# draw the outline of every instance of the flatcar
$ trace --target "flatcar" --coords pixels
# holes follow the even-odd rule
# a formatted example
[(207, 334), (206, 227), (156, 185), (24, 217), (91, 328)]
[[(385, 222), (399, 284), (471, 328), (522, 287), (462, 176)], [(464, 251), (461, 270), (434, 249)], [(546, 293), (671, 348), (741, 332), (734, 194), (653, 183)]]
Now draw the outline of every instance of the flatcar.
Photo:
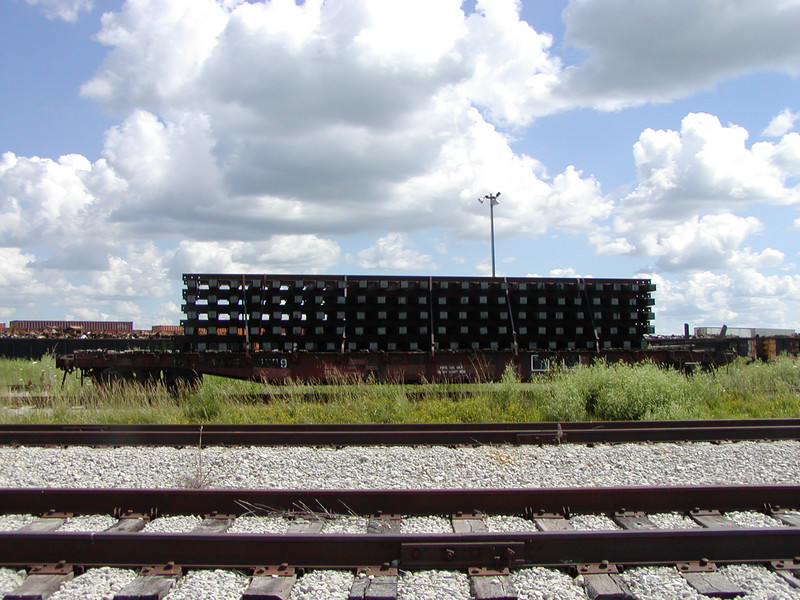
[(171, 351), (81, 351), (57, 357), (57, 366), (67, 372), (75, 371), (102, 383), (118, 379), (165, 383), (173, 391), (196, 385), (204, 373), (254, 381), (337, 383), (365, 379), (406, 383), (498, 380), (509, 367), (523, 381), (545, 371), (553, 364), (578, 365), (598, 360), (634, 362), (647, 359), (676, 366), (720, 364), (743, 352), (729, 345), (665, 343), (655, 345), (651, 342), (655, 285), (648, 279), (548, 278), (238, 274), (184, 274), (182, 335), (174, 340)]

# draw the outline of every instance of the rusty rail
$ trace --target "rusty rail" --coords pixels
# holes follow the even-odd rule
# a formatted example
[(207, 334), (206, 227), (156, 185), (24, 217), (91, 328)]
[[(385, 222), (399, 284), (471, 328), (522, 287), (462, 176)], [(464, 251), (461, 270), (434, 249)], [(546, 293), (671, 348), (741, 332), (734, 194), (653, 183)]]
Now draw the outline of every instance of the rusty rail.
[(587, 531), (468, 534), (389, 535), (353, 534), (306, 534), (296, 535), (222, 534), (214, 535), (133, 533), (3, 533), (0, 537), (0, 561), (7, 565), (65, 562), (85, 566), (136, 566), (173, 563), (192, 568), (240, 568), (287, 563), (293, 566), (319, 568), (355, 568), (363, 565), (389, 563), (408, 569), (451, 569), (481, 566), (516, 568), (535, 566), (563, 566), (572, 564), (609, 562), (629, 565), (689, 562), (708, 558), (715, 562), (767, 562), (778, 559), (789, 559), (796, 554), (800, 540), (800, 528), (773, 528), (769, 529), (738, 529)]
[[(484, 567), (511, 568), (609, 562), (613, 564), (671, 564), (690, 561), (746, 562), (792, 561), (800, 548), (800, 527), (669, 530), (569, 531), (532, 531), (517, 533), (393, 534), (282, 534), (180, 534), (146, 533), (0, 532), (0, 565), (17, 565), (63, 562), (74, 565), (135, 566), (170, 563), (202, 568), (240, 568), (287, 563), (295, 567), (346, 568), (386, 563), (408, 569)], [(690, 513), (698, 508), (720, 510), (761, 510), (771, 514), (800, 507), (800, 486), (705, 486), (669, 488), (611, 488), (397, 491), (152, 490), (0, 489), (0, 513), (38, 512), (165, 515), (176, 514), (250, 514), (258, 507), (265, 511), (312, 509), (363, 515), (383, 513), (452, 515), (464, 511), (532, 517), (547, 512), (567, 516), (572, 513), (613, 514), (630, 511)]]
[(217, 425), (112, 425), (76, 424), (54, 425), (0, 425), (0, 445), (178, 445), (193, 446), (236, 445), (259, 446), (298, 445), (446, 445), (513, 444), (604, 443), (639, 442), (778, 440), (800, 440), (800, 419), (757, 419), (753, 420), (581, 422), (419, 424)]
[(250, 514), (254, 507), (263, 507), (264, 512), (309, 509), (344, 514), (370, 515), (381, 512), (409, 515), (445, 515), (460, 512), (480, 512), (486, 514), (521, 515), (539, 511), (554, 513), (610, 514), (622, 510), (652, 512), (689, 512), (697, 507), (725, 511), (763, 510), (778, 507), (800, 509), (800, 485), (734, 486), (620, 487), (408, 490), (317, 490), (215, 489), (189, 490), (184, 489), (18, 488), (0, 488), (0, 514), (63, 512), (77, 514), (114, 514), (128, 512), (157, 515), (200, 515), (215, 512), (236, 515)]

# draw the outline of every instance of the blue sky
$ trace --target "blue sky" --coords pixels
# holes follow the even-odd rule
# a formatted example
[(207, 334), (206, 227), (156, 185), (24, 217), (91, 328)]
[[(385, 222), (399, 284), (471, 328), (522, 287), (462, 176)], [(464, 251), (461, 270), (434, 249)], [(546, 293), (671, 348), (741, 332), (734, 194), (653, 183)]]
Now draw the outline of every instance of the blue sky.
[(487, 275), (491, 272), (488, 207), (476, 201), (484, 193), (502, 192), (495, 214), (498, 275), (650, 277), (657, 283), (655, 329), (666, 335), (690, 326), (771, 327), (798, 329), (800, 164), (798, 85), (800, 1), (777, 2), (660, 0), (479, 1), (365, 0), (244, 2), (240, 0), (10, 0), (0, 5), (0, 256), (0, 319), (124, 319), (143, 327), (180, 321), (180, 273), (201, 271), (381, 274)]

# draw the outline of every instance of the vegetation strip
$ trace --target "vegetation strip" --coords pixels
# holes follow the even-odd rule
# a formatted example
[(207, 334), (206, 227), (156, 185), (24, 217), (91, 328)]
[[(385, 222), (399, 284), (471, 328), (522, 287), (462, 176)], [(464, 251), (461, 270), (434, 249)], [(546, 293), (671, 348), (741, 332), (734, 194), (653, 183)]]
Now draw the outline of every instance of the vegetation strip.
[(214, 425), (101, 425), (83, 424), (61, 425), (0, 425), (0, 445), (184, 445), (196, 446), (235, 445), (261, 446), (292, 445), (430, 445), (600, 443), (663, 441), (800, 440), (800, 419), (766, 419), (734, 421), (666, 421), (602, 422), (445, 424), (275, 425), (242, 425), (236, 426)]
[[(66, 377), (56, 369), (52, 356), (40, 361), (0, 360), (0, 420), (7, 423), (234, 423), (460, 423), (493, 422), (666, 420), (762, 418), (792, 418), (800, 415), (800, 359), (783, 356), (768, 362), (739, 360), (714, 370), (690, 375), (651, 364), (599, 364), (574, 368), (556, 368), (529, 382), (522, 382), (509, 370), (500, 382), (480, 384), (424, 384), (412, 385), (360, 383), (324, 386), (307, 384), (267, 385), (207, 377), (200, 388), (174, 399), (163, 386), (133, 384), (102, 386), (82, 383), (77, 377)], [(264, 403), (262, 394), (271, 395), (270, 403)]]

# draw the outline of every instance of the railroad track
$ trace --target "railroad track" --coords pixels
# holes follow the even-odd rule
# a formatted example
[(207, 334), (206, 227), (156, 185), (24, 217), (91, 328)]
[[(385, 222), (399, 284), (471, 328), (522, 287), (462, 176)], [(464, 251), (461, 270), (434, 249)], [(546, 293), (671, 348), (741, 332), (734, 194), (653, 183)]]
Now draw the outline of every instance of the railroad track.
[[(460, 490), (331, 490), (315, 491), (220, 489), (209, 490), (59, 489), (0, 489), (0, 515), (37, 515), (22, 528), (0, 533), (0, 565), (28, 569), (28, 578), (5, 598), (32, 598), (45, 587), (59, 586), (79, 571), (104, 566), (140, 569), (139, 576), (115, 597), (120, 599), (161, 597), (182, 574), (200, 569), (238, 569), (252, 577), (242, 598), (286, 598), (299, 577), (316, 569), (349, 570), (352, 574), (350, 598), (397, 598), (398, 577), (411, 572), (443, 569), (468, 576), (473, 597), (483, 600), (516, 598), (511, 574), (534, 567), (545, 567), (577, 575), (590, 598), (635, 598), (618, 573), (646, 565), (664, 565), (696, 590), (724, 597), (744, 593), (718, 569), (731, 563), (764, 565), (789, 589), (800, 590), (800, 485), (774, 486), (714, 486)], [(112, 525), (102, 532), (58, 531), (63, 524), (79, 515), (113, 515)], [(183, 533), (148, 532), (147, 525), (179, 515), (196, 516), (195, 528)], [(243, 518), (280, 520), (285, 530), (279, 533), (236, 533), (236, 522)], [(433, 516), (448, 523), (449, 532), (403, 533), (414, 520)], [(360, 519), (361, 533), (325, 533), (337, 519)], [(607, 519), (613, 529), (585, 530), (580, 523), (582, 514)], [(758, 514), (769, 526), (741, 526), (742, 512)], [(515, 520), (511, 530), (498, 531), (492, 523), (498, 514)], [(663, 528), (665, 514), (672, 525)]]
[(315, 446), (392, 445), (441, 445), (607, 443), (640, 442), (778, 440), (800, 440), (800, 419), (681, 421), (566, 422), (435, 424), (419, 424), (217, 425), (103, 425), (81, 424), (57, 425), (0, 425), (0, 445), (54, 446), (63, 445), (119, 446), (132, 445), (209, 446), (222, 445), (275, 446), (311, 445)]

